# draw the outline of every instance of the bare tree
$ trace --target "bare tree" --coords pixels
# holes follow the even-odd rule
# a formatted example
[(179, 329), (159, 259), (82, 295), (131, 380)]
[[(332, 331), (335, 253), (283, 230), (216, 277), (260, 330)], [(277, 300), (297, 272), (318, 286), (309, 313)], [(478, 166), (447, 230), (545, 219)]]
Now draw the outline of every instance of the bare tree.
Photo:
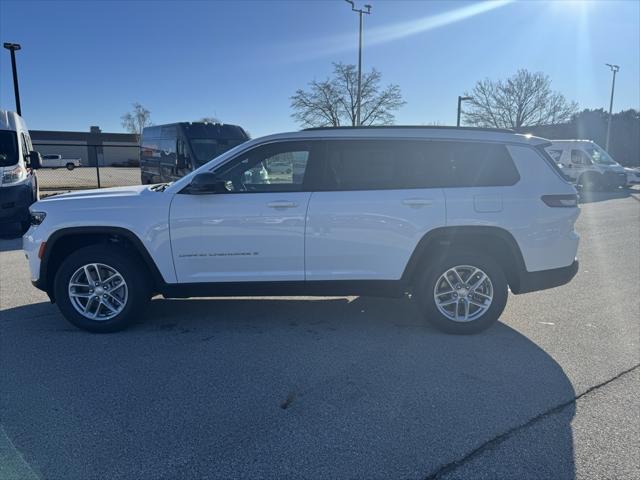
[(121, 116), (121, 125), (130, 133), (135, 134), (138, 141), (139, 142), (144, 127), (152, 125), (150, 115), (150, 111), (145, 108), (139, 103), (132, 103), (133, 110)]
[(521, 69), (513, 76), (505, 80), (494, 81), (487, 79), (477, 82), (472, 92), (465, 92), (465, 96), (473, 97), (467, 104), (471, 106), (464, 114), (465, 122), (470, 125), (484, 127), (507, 128), (520, 130), (524, 127), (562, 123), (570, 120), (577, 110), (577, 104), (573, 102), (568, 102), (562, 94), (552, 91), (549, 77), (540, 72), (534, 73)]
[[(353, 65), (346, 65), (342, 63), (334, 63), (333, 77), (322, 81), (310, 81), (308, 91), (300, 89), (291, 97), (292, 116), (305, 127), (356, 125), (357, 99), (357, 68)], [(380, 85), (382, 74), (373, 68), (369, 73), (363, 73), (361, 89), (361, 125), (385, 125), (392, 124), (395, 118), (392, 112), (398, 109), (406, 103), (402, 98), (399, 86), (391, 84), (382, 89)]]
[(206, 116), (197, 121), (200, 121), (198, 122), (213, 123), (222, 123), (218, 118), (211, 116)]

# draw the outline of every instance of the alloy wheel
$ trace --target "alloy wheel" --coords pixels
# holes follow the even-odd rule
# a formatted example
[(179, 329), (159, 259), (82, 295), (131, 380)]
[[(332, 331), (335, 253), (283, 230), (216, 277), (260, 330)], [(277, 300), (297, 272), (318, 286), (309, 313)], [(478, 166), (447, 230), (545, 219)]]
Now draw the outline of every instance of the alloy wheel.
[(91, 263), (78, 268), (71, 277), (68, 286), (68, 294), (72, 305), (82, 316), (90, 320), (99, 321), (109, 320), (120, 314), (127, 304), (128, 296), (128, 288), (123, 276), (113, 267), (100, 263)]
[(492, 304), (494, 291), (492, 282), (486, 273), (477, 267), (466, 265), (460, 265), (448, 269), (437, 280), (433, 292), (435, 303), (439, 311), (450, 320), (457, 322), (468, 322), (476, 320), (486, 313)]

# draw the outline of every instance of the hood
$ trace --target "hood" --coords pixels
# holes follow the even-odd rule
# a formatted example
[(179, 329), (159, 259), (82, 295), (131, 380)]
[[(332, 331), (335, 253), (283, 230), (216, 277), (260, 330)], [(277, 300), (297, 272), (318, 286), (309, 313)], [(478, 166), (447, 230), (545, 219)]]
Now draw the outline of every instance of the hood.
[(55, 195), (46, 198), (40, 201), (43, 202), (49, 202), (64, 201), (76, 199), (86, 199), (113, 198), (138, 196), (145, 191), (151, 193), (148, 185), (135, 185), (137, 186), (117, 187), (98, 189), (84, 190)]
[(624, 167), (618, 164), (614, 165), (599, 165), (599, 167), (606, 171), (612, 172), (615, 173), (625, 173)]

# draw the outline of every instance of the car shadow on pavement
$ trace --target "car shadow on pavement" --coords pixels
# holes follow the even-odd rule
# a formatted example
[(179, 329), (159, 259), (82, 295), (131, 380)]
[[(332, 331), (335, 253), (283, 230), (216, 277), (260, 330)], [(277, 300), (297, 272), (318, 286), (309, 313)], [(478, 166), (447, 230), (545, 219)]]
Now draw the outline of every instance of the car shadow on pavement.
[[(46, 478), (205, 478), (425, 478), (437, 473), (439, 478), (461, 478), (464, 467), (473, 464), (473, 478), (575, 478), (571, 423), (574, 413), (574, 389), (559, 364), (533, 342), (502, 322), (482, 334), (471, 336), (444, 335), (426, 325), (410, 301), (362, 298), (314, 299), (231, 299), (153, 300), (144, 317), (127, 331), (106, 335), (89, 334), (68, 326), (53, 305), (42, 303), (5, 310), (0, 325), (3, 352), (4, 428), (26, 460)], [(499, 464), (482, 458), (498, 448), (503, 452)], [(517, 441), (525, 428), (531, 442)], [(531, 421), (542, 414), (545, 422)]]

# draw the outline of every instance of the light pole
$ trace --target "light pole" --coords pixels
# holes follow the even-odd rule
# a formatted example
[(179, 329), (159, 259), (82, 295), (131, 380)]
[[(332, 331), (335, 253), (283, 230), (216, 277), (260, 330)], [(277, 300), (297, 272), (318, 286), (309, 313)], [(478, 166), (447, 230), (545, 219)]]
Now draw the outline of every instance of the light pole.
[(619, 65), (605, 64), (610, 68), (613, 73), (612, 85), (611, 92), (610, 102), (609, 115), (607, 129), (605, 151), (609, 152), (610, 137), (610, 133), (612, 116), (612, 110), (614, 94), (616, 74), (620, 69)]
[(467, 96), (458, 96), (457, 113), (457, 122), (456, 127), (460, 127), (461, 114), (461, 110), (462, 102), (464, 101), (473, 100), (473, 97)]
[(16, 51), (21, 49), (21, 45), (16, 43), (9, 43), (7, 42), (3, 44), (4, 48), (10, 50), (11, 57), (13, 76), (14, 89), (16, 110), (17, 114), (21, 116), (21, 111), (19, 91), (17, 72), (15, 53)]
[(358, 74), (357, 95), (356, 126), (360, 126), (361, 100), (361, 85), (362, 73), (361, 69), (362, 63), (362, 27), (363, 23), (362, 14), (370, 14), (371, 5), (364, 5), (366, 10), (356, 9), (353, 0), (344, 0), (350, 4), (353, 11), (359, 14), (359, 40), (358, 63)]

